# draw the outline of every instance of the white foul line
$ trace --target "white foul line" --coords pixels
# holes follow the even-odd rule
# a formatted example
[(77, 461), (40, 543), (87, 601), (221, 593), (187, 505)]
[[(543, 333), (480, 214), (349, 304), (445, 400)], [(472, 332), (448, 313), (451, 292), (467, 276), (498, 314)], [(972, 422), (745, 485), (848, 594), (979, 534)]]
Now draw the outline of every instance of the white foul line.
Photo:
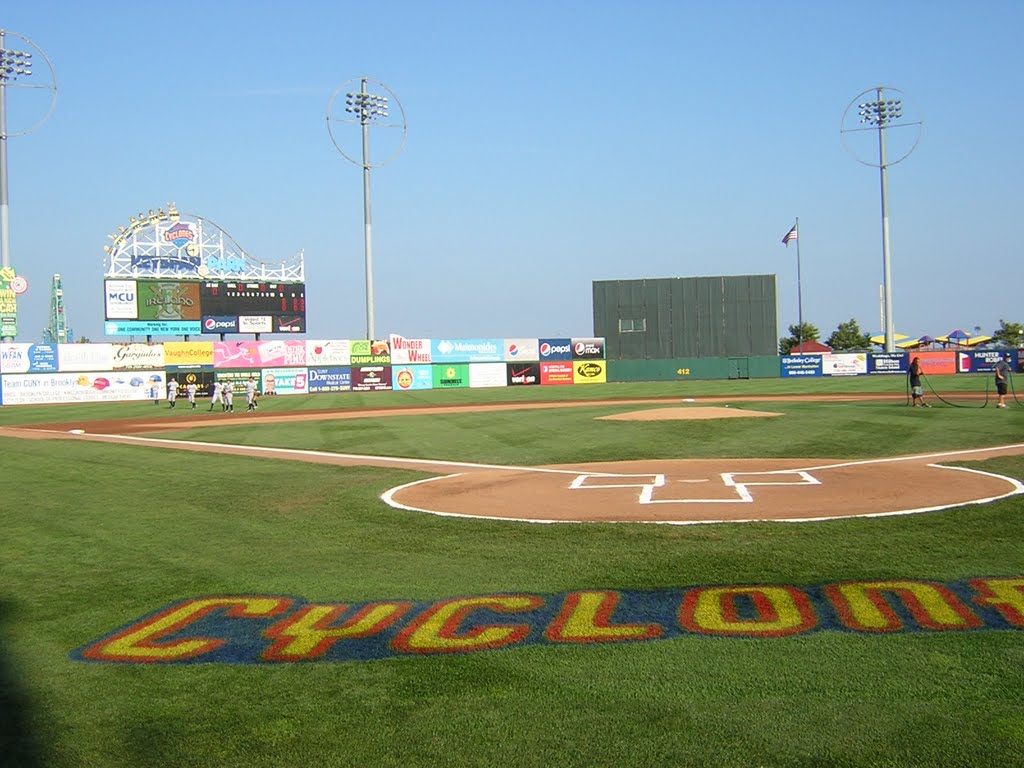
[[(641, 487), (640, 503), (710, 503), (735, 502), (748, 503), (753, 501), (746, 487), (758, 485), (792, 485), (821, 484), (808, 472), (846, 467), (955, 457), (1024, 448), (1024, 443), (992, 447), (906, 456), (848, 461), (802, 468), (739, 473), (722, 473), (723, 482), (736, 489), (738, 499), (706, 499), (656, 500), (652, 498), (654, 488), (665, 486), (665, 475), (657, 473), (641, 473), (629, 474), (594, 471), (582, 474), (577, 470), (396, 457), (271, 447), (118, 435), (81, 433), (76, 430), (71, 434), (81, 438), (172, 447), (188, 446), (199, 449), (220, 448), (243, 452), (292, 455), (414, 465), (576, 475), (569, 487), (575, 489)], [(935, 511), (952, 507), (987, 503), (1024, 492), (1024, 484), (1012, 478), (980, 470), (929, 463), (930, 467), (969, 472), (1005, 480), (1013, 488), (1007, 493), (987, 498), (917, 509), (811, 518), (772, 518), (771, 522), (812, 522), (859, 517), (881, 517)], [(416, 508), (398, 503), (393, 497), (399, 490), (423, 483), (444, 479), (437, 477), (413, 482), (387, 490), (381, 497), (389, 506), (442, 516), (538, 523), (575, 522), (579, 521), (541, 520), (452, 513)], [(803, 479), (798, 483), (735, 482), (735, 475), (798, 474)], [(650, 484), (583, 485), (587, 477), (632, 478), (654, 478)], [(638, 521), (675, 525), (704, 524), (726, 522), (765, 522), (755, 518), (742, 520), (658, 521)], [(42, 432), (59, 432), (55, 430), (38, 430)]]

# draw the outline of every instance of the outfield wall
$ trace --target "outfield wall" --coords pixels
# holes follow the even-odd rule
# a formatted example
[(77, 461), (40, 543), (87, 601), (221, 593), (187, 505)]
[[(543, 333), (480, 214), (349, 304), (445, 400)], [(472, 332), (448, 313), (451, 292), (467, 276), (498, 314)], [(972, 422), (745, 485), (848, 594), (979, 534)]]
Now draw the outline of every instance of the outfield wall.
[(919, 356), (924, 374), (992, 373), (995, 364), (1002, 355), (1011, 354), (1011, 370), (1018, 371), (1024, 352), (1016, 350), (942, 350), (921, 352), (880, 352), (813, 354), (800, 355), (714, 358), (682, 358), (666, 360), (607, 360), (607, 381), (612, 382), (677, 381), (689, 380), (830, 377), (873, 375), (907, 375), (910, 361)]
[[(612, 382), (795, 378), (876, 375), (906, 375), (912, 357), (919, 357), (925, 374), (990, 373), (1005, 350), (946, 350), (909, 353), (851, 353), (654, 360), (606, 360), (604, 338), (492, 339), (409, 339), (394, 334), (387, 340), (304, 340), (67, 344), (0, 344), (0, 405), (164, 400), (171, 377), (181, 385), (196, 383), (199, 397), (208, 397), (214, 382), (231, 382), (239, 392), (251, 376), (264, 395), (534, 386), (560, 386)], [(1012, 370), (1018, 371), (1022, 353), (1010, 349)]]
[(481, 339), (409, 339), (395, 335), (386, 340), (334, 340), (198, 341), (151, 343), (42, 344), (0, 344), (0, 405), (10, 405), (164, 399), (171, 378), (180, 384), (179, 398), (184, 400), (184, 385), (195, 382), (199, 398), (209, 396), (213, 382), (231, 382), (237, 392), (251, 376), (264, 395), (499, 387), (581, 385), (607, 382), (604, 338)]

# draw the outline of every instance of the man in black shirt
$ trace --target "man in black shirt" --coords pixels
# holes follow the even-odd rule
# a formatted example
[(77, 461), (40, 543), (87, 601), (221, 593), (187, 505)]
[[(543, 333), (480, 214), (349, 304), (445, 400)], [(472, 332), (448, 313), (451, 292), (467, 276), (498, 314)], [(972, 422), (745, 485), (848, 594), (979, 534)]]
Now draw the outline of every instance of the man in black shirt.
[(921, 365), (919, 357), (914, 357), (911, 363), (908, 374), (911, 391), (913, 398), (913, 406), (931, 407), (923, 401), (923, 389), (921, 379)]

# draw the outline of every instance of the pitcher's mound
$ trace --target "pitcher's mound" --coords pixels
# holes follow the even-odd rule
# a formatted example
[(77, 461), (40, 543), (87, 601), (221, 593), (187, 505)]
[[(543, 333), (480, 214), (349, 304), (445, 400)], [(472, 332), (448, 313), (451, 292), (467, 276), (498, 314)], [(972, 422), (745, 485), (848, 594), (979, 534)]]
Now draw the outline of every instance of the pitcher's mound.
[(708, 419), (782, 416), (778, 413), (757, 411), (726, 407), (684, 407), (663, 408), (643, 410), (598, 417), (603, 420), (622, 420), (631, 421)]

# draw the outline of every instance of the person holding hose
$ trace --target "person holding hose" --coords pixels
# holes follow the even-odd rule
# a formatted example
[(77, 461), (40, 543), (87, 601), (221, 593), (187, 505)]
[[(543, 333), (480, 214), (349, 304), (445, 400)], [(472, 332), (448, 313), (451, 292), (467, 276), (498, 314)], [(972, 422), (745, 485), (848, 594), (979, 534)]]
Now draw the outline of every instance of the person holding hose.
[(913, 406), (932, 407), (923, 401), (923, 388), (921, 378), (922, 373), (920, 359), (919, 357), (914, 357), (911, 363), (908, 373), (910, 386), (913, 399)]
[(1007, 387), (1009, 376), (1011, 355), (1007, 353), (1004, 359), (1000, 359), (994, 366), (995, 383), (998, 397), (997, 408), (1006, 408), (1005, 398), (1007, 391)]

